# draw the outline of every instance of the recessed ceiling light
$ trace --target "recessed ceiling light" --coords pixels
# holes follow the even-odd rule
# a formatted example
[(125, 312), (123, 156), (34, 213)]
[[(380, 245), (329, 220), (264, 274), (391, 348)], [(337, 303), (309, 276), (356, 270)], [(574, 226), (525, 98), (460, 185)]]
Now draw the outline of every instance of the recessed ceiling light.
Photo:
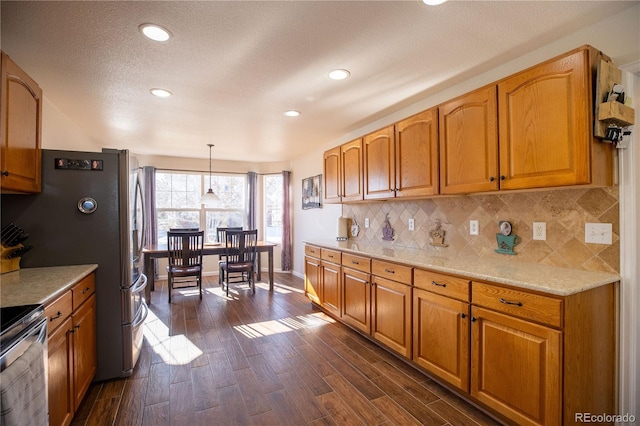
[(152, 94), (157, 97), (164, 98), (170, 97), (173, 94), (169, 91), (164, 89), (156, 88), (152, 88), (154, 89), (150, 89), (151, 94)]
[(337, 80), (341, 80), (345, 79), (350, 76), (350, 72), (348, 70), (342, 69), (336, 69), (331, 71), (330, 71), (328, 75), (330, 79)]
[(155, 41), (162, 42), (167, 41), (171, 37), (171, 33), (166, 29), (160, 26), (153, 24), (143, 24), (139, 26), (140, 31), (148, 38)]
[(446, 2), (448, 0), (421, 0), (427, 5), (434, 6), (442, 4)]
[(296, 117), (300, 115), (301, 113), (298, 111), (294, 110), (290, 110), (285, 112), (284, 111), (284, 115), (290, 117)]

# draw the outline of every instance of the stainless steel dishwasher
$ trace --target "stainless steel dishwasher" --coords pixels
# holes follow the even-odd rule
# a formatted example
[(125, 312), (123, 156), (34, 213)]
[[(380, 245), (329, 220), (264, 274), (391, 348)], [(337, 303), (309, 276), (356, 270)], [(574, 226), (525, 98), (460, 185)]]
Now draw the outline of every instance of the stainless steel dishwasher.
[(0, 308), (0, 424), (4, 426), (25, 425), (48, 425), (48, 393), (47, 386), (48, 378), (47, 359), (47, 323), (43, 305), (26, 305)]

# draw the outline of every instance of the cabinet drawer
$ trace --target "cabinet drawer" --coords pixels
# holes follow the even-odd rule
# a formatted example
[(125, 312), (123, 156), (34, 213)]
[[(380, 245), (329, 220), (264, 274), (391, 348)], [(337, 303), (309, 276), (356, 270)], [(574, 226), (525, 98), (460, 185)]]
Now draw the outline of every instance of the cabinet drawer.
[(327, 249), (322, 248), (320, 251), (321, 255), (321, 259), (325, 260), (329, 262), (336, 263), (340, 264), (341, 262), (341, 253), (342, 252), (333, 250)]
[(454, 277), (424, 270), (418, 269), (414, 269), (414, 286), (430, 292), (436, 293), (462, 301), (469, 302), (470, 296), (470, 280), (461, 278)]
[(562, 311), (563, 303), (561, 299), (554, 298), (509, 288), (500, 287), (484, 283), (472, 282), (472, 304), (488, 308), (522, 318), (557, 327), (562, 327)]
[(95, 275), (93, 273), (84, 278), (73, 287), (71, 291), (73, 295), (73, 309), (74, 311), (87, 299), (95, 292)]
[(363, 272), (370, 273), (371, 271), (371, 259), (364, 257), (351, 254), (347, 253), (342, 253), (342, 264), (343, 266), (358, 270)]
[(377, 260), (373, 259), (372, 262), (372, 273), (377, 276), (384, 277), (399, 282), (409, 285), (412, 285), (412, 268), (407, 266)]
[(320, 258), (320, 248), (319, 248), (315, 246), (305, 245), (305, 255), (314, 257), (319, 258)]
[(53, 302), (45, 307), (45, 314), (48, 319), (48, 333), (49, 335), (63, 323), (71, 314), (73, 310), (72, 307), (72, 295), (71, 291), (67, 291)]

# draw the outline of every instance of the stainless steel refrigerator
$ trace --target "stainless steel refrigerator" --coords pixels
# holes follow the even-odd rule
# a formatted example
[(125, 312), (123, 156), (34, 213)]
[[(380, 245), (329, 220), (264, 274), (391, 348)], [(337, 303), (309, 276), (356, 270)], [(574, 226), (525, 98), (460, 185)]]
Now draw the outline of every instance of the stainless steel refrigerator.
[(143, 323), (148, 312), (144, 294), (146, 279), (143, 273), (141, 252), (144, 232), (144, 203), (141, 186), (141, 174), (136, 159), (125, 150), (104, 150), (100, 152), (87, 152), (43, 150), (42, 167), (42, 193), (32, 195), (1, 195), (2, 226), (13, 223), (30, 235), (25, 243), (33, 247), (21, 257), (21, 268), (98, 263), (96, 273), (97, 329), (97, 381), (130, 375), (139, 357), (143, 339)]

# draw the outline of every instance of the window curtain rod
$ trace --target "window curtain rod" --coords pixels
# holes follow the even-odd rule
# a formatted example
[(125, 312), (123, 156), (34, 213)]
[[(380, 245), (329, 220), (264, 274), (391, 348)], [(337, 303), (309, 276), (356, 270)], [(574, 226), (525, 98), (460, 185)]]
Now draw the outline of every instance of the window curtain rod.
[[(184, 172), (197, 173), (204, 173), (208, 174), (209, 172), (208, 170), (204, 171), (195, 170), (179, 169), (156, 168), (156, 171)], [(249, 172), (220, 171), (212, 170), (211, 173), (230, 174), (245, 175)], [(280, 172), (264, 173), (258, 173), (256, 174), (262, 176), (269, 175), (277, 175), (282, 173), (281, 170)]]

